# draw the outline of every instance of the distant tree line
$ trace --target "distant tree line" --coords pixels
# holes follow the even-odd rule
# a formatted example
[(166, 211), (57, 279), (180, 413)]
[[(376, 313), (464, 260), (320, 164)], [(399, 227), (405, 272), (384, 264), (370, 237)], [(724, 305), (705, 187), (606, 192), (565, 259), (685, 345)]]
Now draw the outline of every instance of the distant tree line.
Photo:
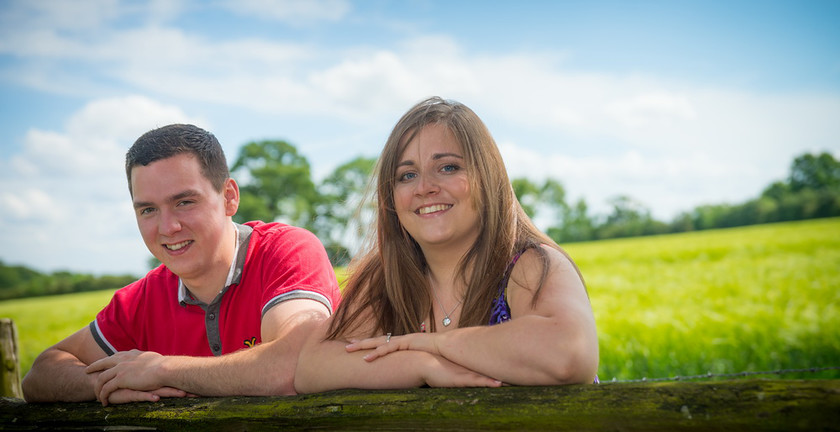
[(613, 209), (606, 215), (590, 215), (584, 199), (570, 204), (564, 198), (564, 189), (554, 180), (550, 179), (538, 186), (527, 179), (514, 179), (512, 183), (521, 203), (530, 216), (537, 218), (548, 215), (551, 222), (547, 232), (554, 240), (563, 243), (625, 237), (653, 235), (817, 218), (840, 216), (840, 162), (829, 153), (824, 152), (820, 154), (804, 154), (795, 158), (791, 165), (788, 177), (782, 181), (776, 181), (762, 191), (759, 196), (739, 204), (715, 204), (703, 205), (677, 215), (672, 221), (657, 221), (643, 203), (625, 195), (615, 197), (609, 203)]
[(119, 288), (133, 282), (138, 277), (130, 275), (114, 275), (95, 276), (88, 274), (77, 274), (66, 271), (59, 271), (51, 273), (43, 273), (21, 266), (10, 266), (0, 261), (0, 300), (6, 300), (16, 298), (51, 295)]
[[(525, 211), (559, 243), (672, 233), (825, 217), (840, 216), (840, 163), (829, 153), (800, 155), (793, 160), (787, 179), (770, 184), (755, 198), (740, 204), (722, 204), (704, 205), (680, 214), (671, 221), (657, 221), (644, 204), (627, 195), (617, 196), (610, 200), (611, 211), (607, 215), (591, 214), (584, 199), (568, 202), (564, 186), (553, 178), (538, 184), (526, 178), (512, 178), (512, 185)], [(375, 158), (358, 157), (340, 166), (318, 183), (313, 180), (309, 162), (293, 145), (285, 141), (268, 140), (246, 143), (230, 169), (240, 186), (241, 196), (240, 208), (234, 219), (238, 222), (253, 220), (281, 221), (309, 229), (320, 238), (335, 266), (345, 266), (373, 223), (375, 209), (359, 207), (369, 192), (369, 182), (376, 162)], [(19, 266), (7, 266), (0, 262), (0, 300), (18, 297), (55, 294), (121, 287), (137, 278), (133, 276), (94, 276), (59, 272), (44, 274)], [(153, 266), (160, 264), (153, 259), (148, 262)]]

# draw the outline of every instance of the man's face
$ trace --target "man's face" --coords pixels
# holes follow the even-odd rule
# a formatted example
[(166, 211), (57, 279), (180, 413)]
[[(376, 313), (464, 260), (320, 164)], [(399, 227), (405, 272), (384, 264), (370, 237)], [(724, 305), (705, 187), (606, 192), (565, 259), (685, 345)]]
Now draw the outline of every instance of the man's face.
[(146, 246), (154, 256), (184, 280), (205, 277), (220, 266), (226, 272), (231, 260), (233, 239), (225, 236), (230, 226), (230, 217), (237, 211), (239, 194), (234, 180), (228, 179), (221, 192), (215, 190), (209, 180), (202, 175), (200, 165), (196, 157), (191, 154), (186, 153), (153, 162), (147, 166), (135, 166), (130, 173), (133, 193), (133, 204), (139, 229)]

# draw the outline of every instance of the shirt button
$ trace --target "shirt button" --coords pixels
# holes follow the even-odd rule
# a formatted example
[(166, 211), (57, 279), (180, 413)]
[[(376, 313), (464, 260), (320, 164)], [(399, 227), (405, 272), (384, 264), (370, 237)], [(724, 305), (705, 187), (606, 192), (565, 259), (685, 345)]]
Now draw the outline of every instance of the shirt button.
[(219, 351), (220, 350), (220, 346), (218, 344), (214, 344), (213, 346), (213, 350), (215, 351)]
[(208, 317), (211, 321), (215, 319), (215, 314), (211, 313)]

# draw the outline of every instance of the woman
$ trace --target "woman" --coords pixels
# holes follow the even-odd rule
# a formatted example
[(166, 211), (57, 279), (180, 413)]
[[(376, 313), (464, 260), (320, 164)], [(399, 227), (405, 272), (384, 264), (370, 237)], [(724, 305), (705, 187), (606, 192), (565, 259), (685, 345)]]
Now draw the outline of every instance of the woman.
[(448, 386), (551, 385), (594, 382), (598, 361), (598, 345), (593, 314), (581, 275), (567, 254), (533, 225), (517, 201), (493, 138), (476, 114), (461, 103), (432, 98), (416, 105), (397, 122), (379, 159), (376, 178), (377, 220), (373, 244), (353, 263), (339, 310), (303, 348), (297, 368), (295, 387), (300, 394), (342, 388), (401, 388), (425, 385)]

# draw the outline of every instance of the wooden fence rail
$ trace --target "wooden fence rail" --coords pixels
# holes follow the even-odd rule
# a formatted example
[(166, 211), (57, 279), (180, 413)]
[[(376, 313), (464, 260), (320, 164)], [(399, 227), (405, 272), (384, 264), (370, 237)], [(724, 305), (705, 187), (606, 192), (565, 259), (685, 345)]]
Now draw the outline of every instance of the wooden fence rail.
[(68, 403), (26, 404), (21, 399), (3, 398), (0, 402), (0, 430), (249, 430), (531, 430), (696, 431), (719, 430), (789, 431), (838, 430), (840, 426), (840, 380), (731, 380), (726, 381), (638, 383), (613, 383), (559, 387), (507, 387), (492, 389), (417, 389), (398, 391), (369, 391), (347, 390), (292, 397), (242, 397), (165, 399), (156, 403), (141, 403), (104, 407), (97, 403)]
[(785, 431), (840, 430), (840, 380), (739, 380), (690, 382), (614, 383), (557, 387), (520, 387), (453, 389), (416, 389), (397, 391), (369, 391), (347, 390), (292, 397), (248, 397), (164, 399), (157, 403), (137, 403), (105, 407), (95, 402), (28, 404), (22, 401), (15, 326), (10, 319), (0, 319), (0, 363), (2, 367), (3, 396), (0, 400), (0, 431), (65, 430), (226, 430), (418, 430), (604, 430), (623, 431), (726, 430)]

